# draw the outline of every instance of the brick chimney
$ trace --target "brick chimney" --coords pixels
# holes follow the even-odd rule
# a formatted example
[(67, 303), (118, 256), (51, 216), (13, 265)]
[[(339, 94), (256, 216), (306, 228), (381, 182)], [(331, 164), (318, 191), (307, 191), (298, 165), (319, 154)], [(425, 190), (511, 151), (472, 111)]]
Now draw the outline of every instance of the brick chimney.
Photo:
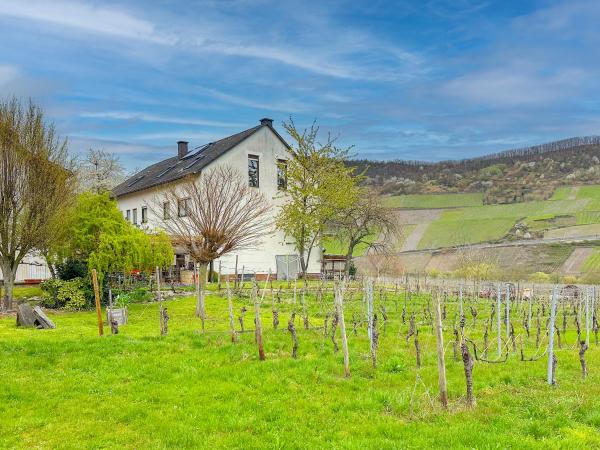
[(179, 141), (177, 142), (178, 148), (178, 158), (181, 159), (184, 157), (185, 157), (188, 152), (188, 142), (186, 141)]
[(263, 118), (261, 119), (260, 120), (260, 124), (264, 126), (267, 126), (272, 127), (273, 125), (273, 119), (267, 118)]

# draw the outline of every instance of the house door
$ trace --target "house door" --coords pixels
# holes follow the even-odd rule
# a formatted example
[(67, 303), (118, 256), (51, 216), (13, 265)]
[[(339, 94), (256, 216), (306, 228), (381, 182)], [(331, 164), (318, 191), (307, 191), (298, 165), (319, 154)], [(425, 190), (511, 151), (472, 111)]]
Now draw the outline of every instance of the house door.
[(298, 255), (291, 254), (293, 255), (276, 255), (277, 280), (291, 280), (296, 278), (300, 270), (300, 260)]

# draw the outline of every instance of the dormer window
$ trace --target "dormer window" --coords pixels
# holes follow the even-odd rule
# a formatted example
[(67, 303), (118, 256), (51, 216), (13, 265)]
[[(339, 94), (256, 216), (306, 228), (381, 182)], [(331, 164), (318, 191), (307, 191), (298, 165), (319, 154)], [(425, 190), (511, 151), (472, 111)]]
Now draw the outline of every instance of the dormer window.
[(249, 186), (259, 188), (259, 157), (255, 155), (248, 155), (248, 176)]

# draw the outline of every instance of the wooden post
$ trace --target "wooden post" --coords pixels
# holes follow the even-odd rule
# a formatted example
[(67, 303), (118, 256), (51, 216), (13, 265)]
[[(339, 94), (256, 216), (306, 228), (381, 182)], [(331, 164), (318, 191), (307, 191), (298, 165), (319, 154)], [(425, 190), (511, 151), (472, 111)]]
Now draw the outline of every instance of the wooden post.
[(506, 307), (506, 319), (505, 317), (506, 330), (507, 342), (510, 337), (510, 286), (507, 282), (506, 287), (505, 295)]
[(234, 285), (234, 289), (237, 289), (238, 283), (238, 255), (236, 255), (235, 262), (235, 270), (234, 268), (235, 274)]
[(221, 291), (221, 268), (222, 268), (221, 264), (221, 260), (219, 260), (218, 273), (218, 280), (217, 287), (218, 291)]
[(263, 361), (265, 360), (265, 356), (262, 337), (262, 330), (260, 314), (260, 304), (258, 294), (258, 286), (255, 282), (252, 292), (252, 296), (254, 297), (255, 323), (255, 335), (258, 348), (259, 356), (259, 360)]
[(158, 266), (155, 269), (156, 280), (157, 292), (157, 297), (159, 304), (159, 320), (160, 334), (163, 335), (167, 334), (168, 327), (167, 322), (168, 324), (168, 317), (164, 308), (163, 303), (160, 276), (161, 272)]
[(589, 347), (590, 331), (590, 318), (591, 320), (590, 313), (590, 289), (586, 289), (585, 302), (585, 316), (586, 334), (586, 338), (585, 343), (587, 347)]
[(497, 337), (498, 357), (500, 358), (502, 355), (502, 349), (501, 328), (502, 324), (501, 315), (501, 285), (499, 282), (497, 285), (497, 306), (496, 310), (497, 318)]
[(462, 282), (460, 282), (459, 287), (459, 316), (462, 320), (463, 314), (464, 316), (463, 305), (463, 286)]
[(552, 294), (551, 299), (550, 315), (549, 332), (548, 355), (548, 359), (547, 378), (548, 384), (553, 385), (554, 383), (554, 363), (555, 365), (553, 349), (554, 342), (555, 320), (556, 311), (557, 293), (557, 287), (555, 287)]
[(232, 295), (231, 290), (229, 285), (229, 281), (227, 278), (226, 282), (226, 286), (228, 301), (229, 322), (231, 334), (231, 339), (233, 343), (237, 342), (237, 335), (235, 329), (234, 319), (233, 306)]
[(339, 286), (335, 289), (334, 297), (340, 328), (341, 337), (342, 341), (342, 345), (344, 360), (344, 369), (345, 377), (350, 377), (349, 360), (349, 356), (347, 339), (344, 316), (343, 299), (343, 288)]
[(435, 320), (436, 342), (438, 361), (438, 376), (440, 395), (440, 401), (443, 408), (447, 408), (448, 402), (446, 382), (445, 359), (444, 351), (443, 330), (440, 307), (440, 300), (439, 293), (436, 293), (436, 298), (434, 310), (435, 310)]
[(96, 269), (92, 269), (93, 290), (94, 288), (95, 302), (96, 309), (98, 324), (98, 328), (99, 336), (103, 336), (103, 325), (101, 308), (100, 301), (100, 295), (98, 283), (97, 273)]

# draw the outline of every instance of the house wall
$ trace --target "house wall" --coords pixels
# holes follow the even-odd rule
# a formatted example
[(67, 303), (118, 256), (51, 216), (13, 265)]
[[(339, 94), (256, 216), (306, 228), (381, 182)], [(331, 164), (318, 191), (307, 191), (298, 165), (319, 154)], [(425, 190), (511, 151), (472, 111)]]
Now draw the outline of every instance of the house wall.
[[(270, 219), (274, 222), (284, 199), (279, 196), (280, 192), (277, 187), (277, 159), (290, 159), (287, 149), (283, 144), (267, 126), (262, 128), (209, 165), (205, 170), (216, 165), (225, 164), (237, 169), (243, 177), (247, 180), (247, 159), (249, 154), (259, 155), (259, 189), (265, 196), (266, 200), (272, 203)], [(254, 248), (232, 253), (220, 259), (222, 274), (233, 274), (235, 270), (235, 261), (238, 256), (238, 272), (265, 274), (269, 272), (276, 275), (276, 255), (296, 255), (292, 239), (286, 239), (281, 231), (277, 230), (273, 224), (271, 233), (266, 234), (260, 243)], [(141, 220), (141, 206), (148, 206), (148, 225), (149, 229), (160, 228), (162, 218), (155, 215), (163, 213), (158, 205), (162, 204), (161, 197), (164, 192), (165, 186), (131, 194), (117, 198), (120, 211), (125, 215), (126, 210), (138, 209), (138, 224)], [(321, 262), (321, 253), (320, 248), (314, 248), (309, 263), (308, 272), (312, 274), (320, 274)], [(219, 263), (217, 259), (213, 268), (218, 271)], [(172, 214), (176, 214), (175, 205), (171, 205), (172, 209)], [(168, 187), (173, 189), (173, 184)]]
[[(26, 256), (18, 267), (15, 280), (16, 283), (22, 283), (27, 280), (31, 281), (38, 280), (42, 281), (50, 278), (51, 276), (49, 269), (45, 261), (42, 257), (32, 254)], [(0, 268), (0, 279), (4, 280), (3, 274)]]

